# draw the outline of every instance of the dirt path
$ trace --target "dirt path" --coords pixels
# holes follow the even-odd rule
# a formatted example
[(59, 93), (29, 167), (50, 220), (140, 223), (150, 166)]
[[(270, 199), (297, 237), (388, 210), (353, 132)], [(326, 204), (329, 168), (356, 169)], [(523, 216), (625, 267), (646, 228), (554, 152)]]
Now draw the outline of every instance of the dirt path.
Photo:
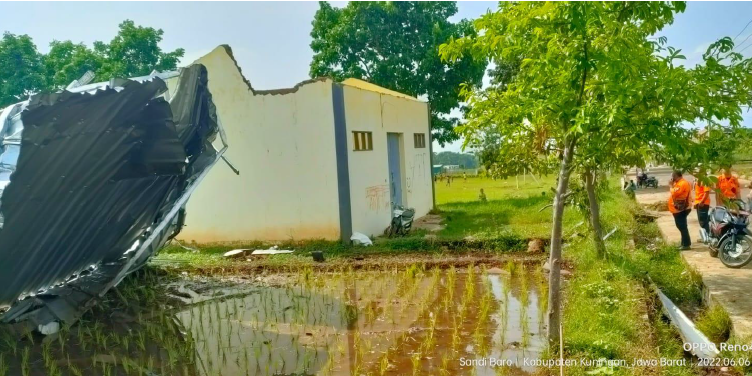
[[(716, 258), (711, 257), (708, 252), (707, 246), (697, 241), (699, 237), (699, 223), (694, 210), (688, 218), (689, 229), (693, 242), (691, 250), (682, 252), (683, 259), (692, 267), (701, 273), (705, 289), (705, 298), (711, 304), (719, 304), (726, 309), (732, 319), (734, 334), (741, 338), (752, 338), (752, 264), (740, 269), (733, 269), (727, 268)], [(658, 189), (642, 189), (637, 191), (636, 197), (639, 204), (650, 204), (668, 200), (668, 189), (666, 185), (670, 176), (670, 170), (654, 170), (647, 174), (657, 176), (661, 185)], [(680, 235), (676, 228), (671, 213), (663, 211), (657, 221), (658, 226), (664, 237), (669, 243), (679, 243)], [(742, 197), (746, 197), (749, 189), (744, 189)], [(715, 196), (710, 204), (715, 206)], [(686, 179), (690, 182), (694, 179), (690, 176)]]

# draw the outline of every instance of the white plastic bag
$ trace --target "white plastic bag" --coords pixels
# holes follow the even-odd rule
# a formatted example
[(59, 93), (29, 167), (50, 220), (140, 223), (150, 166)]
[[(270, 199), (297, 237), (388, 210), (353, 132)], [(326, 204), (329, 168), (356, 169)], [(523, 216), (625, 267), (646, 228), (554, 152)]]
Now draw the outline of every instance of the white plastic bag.
[(351, 237), (350, 239), (354, 244), (359, 245), (369, 246), (373, 245), (371, 239), (367, 236), (361, 233), (355, 232)]

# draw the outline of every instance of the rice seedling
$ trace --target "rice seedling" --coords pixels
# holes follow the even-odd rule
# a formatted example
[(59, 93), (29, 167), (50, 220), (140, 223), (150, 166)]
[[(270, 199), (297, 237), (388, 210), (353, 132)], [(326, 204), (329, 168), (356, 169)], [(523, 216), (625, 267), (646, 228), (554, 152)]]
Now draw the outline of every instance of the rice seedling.
[(21, 366), (21, 372), (23, 376), (29, 376), (30, 372), (30, 349), (28, 346), (23, 348), (25, 349), (22, 351)]
[(511, 278), (517, 275), (518, 269), (518, 265), (516, 262), (509, 260), (511, 261), (508, 261), (505, 268)]
[(524, 266), (522, 267), (523, 272), (520, 279), (521, 280), (520, 287), (520, 321), (522, 332), (521, 344), (523, 348), (529, 345), (530, 336), (530, 332), (528, 316), (529, 298), (529, 279), (524, 272), (525, 270)]
[(421, 366), (421, 358), (422, 356), (420, 352), (416, 352), (411, 356), (412, 370), (412, 376), (416, 376), (419, 374)]
[[(467, 348), (474, 356), (488, 354), (491, 338), (499, 338), (490, 320), (500, 319), (502, 326), (506, 327), (508, 303), (497, 297), (499, 285), (491, 286), (490, 279), (506, 277), (489, 276), (485, 264), (469, 265), (466, 270), (429, 268), (422, 264), (413, 264), (408, 267), (357, 271), (345, 266), (324, 274), (307, 267), (294, 270), (281, 285), (253, 287), (254, 292), (241, 297), (219, 296), (191, 305), (177, 313), (142, 286), (136, 289), (121, 286), (112, 303), (130, 311), (134, 320), (127, 332), (112, 330), (108, 320), (86, 318), (75, 327), (65, 328), (51, 345), (42, 343), (33, 346), (29, 374), (74, 375), (92, 372), (92, 367), (55, 361), (69, 351), (91, 354), (112, 354), (106, 362), (96, 361), (94, 374), (143, 375), (150, 374), (192, 375), (196, 373), (216, 375), (313, 373), (328, 374), (342, 371), (339, 364), (344, 359), (353, 359), (352, 367), (347, 366), (347, 373), (377, 375), (400, 373), (449, 375), (453, 373), (451, 361)], [(20, 367), (8, 366), (8, 357), (0, 358), (0, 376), (23, 375)], [(7, 356), (17, 341), (8, 341), (0, 332), (0, 346)], [(138, 300), (148, 308), (127, 307), (128, 303)], [(510, 296), (510, 283), (502, 283), (503, 295)], [(18, 349), (17, 363), (24, 348), (22, 344)], [(520, 289), (539, 289), (537, 284)], [(117, 363), (113, 363), (114, 354), (118, 354)], [(521, 273), (514, 265), (516, 276)]]
[(451, 351), (453, 352), (457, 351), (459, 345), (460, 339), (460, 328), (457, 316), (455, 316), (453, 321), (452, 336), (451, 347)]
[(545, 314), (548, 309), (548, 292), (548, 284), (542, 267), (538, 267), (535, 274), (536, 278), (538, 293), (538, 319), (539, 329), (542, 330), (545, 322)]
[(444, 352), (442, 356), (439, 370), (439, 374), (442, 375), (449, 375), (449, 370), (448, 370), (450, 359), (449, 353)]

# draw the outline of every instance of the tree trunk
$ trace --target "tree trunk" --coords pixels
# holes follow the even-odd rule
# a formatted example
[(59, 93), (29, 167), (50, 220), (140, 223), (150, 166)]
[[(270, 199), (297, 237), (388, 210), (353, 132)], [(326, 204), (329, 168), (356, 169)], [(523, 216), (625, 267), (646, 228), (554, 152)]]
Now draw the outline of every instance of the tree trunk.
[(585, 171), (585, 180), (590, 212), (590, 222), (593, 230), (594, 244), (599, 257), (603, 257), (606, 252), (605, 241), (603, 240), (603, 236), (600, 218), (600, 208), (598, 199), (595, 190), (595, 171), (591, 170)]
[(575, 144), (575, 140), (566, 140), (559, 173), (558, 182), (553, 205), (552, 231), (549, 264), (550, 269), (549, 278), (548, 317), (549, 321), (548, 325), (547, 334), (550, 344), (555, 345), (559, 342), (560, 336), (561, 301), (560, 296), (560, 274), (562, 251), (562, 234), (564, 207), (567, 192), (571, 173), (571, 165)]

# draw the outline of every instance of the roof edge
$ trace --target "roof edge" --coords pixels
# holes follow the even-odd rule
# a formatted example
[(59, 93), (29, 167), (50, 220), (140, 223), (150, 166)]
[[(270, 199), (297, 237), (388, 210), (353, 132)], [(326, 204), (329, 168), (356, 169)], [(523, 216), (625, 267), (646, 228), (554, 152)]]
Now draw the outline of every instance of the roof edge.
[(358, 89), (376, 93), (384, 95), (388, 95), (393, 97), (398, 98), (424, 103), (428, 103), (428, 102), (398, 91), (389, 89), (362, 79), (360, 79), (353, 77), (345, 79), (340, 83), (343, 85)]

